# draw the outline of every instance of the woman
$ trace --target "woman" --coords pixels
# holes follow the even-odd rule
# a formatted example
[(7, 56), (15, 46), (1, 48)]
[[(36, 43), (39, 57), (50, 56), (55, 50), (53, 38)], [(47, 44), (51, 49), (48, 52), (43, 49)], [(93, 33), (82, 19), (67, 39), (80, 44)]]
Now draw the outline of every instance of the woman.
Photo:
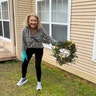
[(44, 42), (42, 41), (45, 41), (49, 43), (51, 43), (55, 42), (55, 40), (48, 36), (46, 32), (42, 26), (40, 21), (37, 15), (35, 14), (29, 14), (26, 16), (25, 23), (25, 29), (24, 27), (23, 32), (22, 36), (23, 34), (22, 38), (23, 36), (22, 41), (22, 77), (17, 84), (19, 86), (20, 86), (26, 83), (27, 81), (26, 76), (28, 64), (33, 54), (35, 54), (35, 64), (36, 72), (37, 80), (37, 84), (36, 89), (38, 90), (42, 90), (41, 79), (41, 64), (43, 53), (43, 48), (44, 48), (42, 43)]

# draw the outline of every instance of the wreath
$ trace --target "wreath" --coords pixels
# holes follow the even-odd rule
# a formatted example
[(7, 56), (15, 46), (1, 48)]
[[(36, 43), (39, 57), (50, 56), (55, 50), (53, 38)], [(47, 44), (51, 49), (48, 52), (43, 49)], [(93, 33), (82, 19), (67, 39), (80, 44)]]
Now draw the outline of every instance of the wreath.
[(53, 55), (56, 59), (56, 60), (60, 65), (68, 63), (73, 63), (71, 62), (75, 61), (76, 56), (77, 58), (76, 51), (76, 46), (74, 42), (72, 41), (64, 41), (62, 42), (58, 42), (52, 49)]

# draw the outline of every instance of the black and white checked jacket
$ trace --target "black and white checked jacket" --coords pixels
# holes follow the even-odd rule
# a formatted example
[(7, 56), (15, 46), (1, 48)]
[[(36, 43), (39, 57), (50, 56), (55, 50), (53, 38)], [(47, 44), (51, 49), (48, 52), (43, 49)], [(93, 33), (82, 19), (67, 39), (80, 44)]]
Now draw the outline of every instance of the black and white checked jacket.
[(34, 35), (31, 35), (31, 32), (29, 28), (27, 27), (26, 26), (23, 30), (22, 37), (22, 50), (26, 50), (28, 48), (43, 48), (43, 42), (51, 43), (54, 42), (54, 39), (51, 38), (44, 29), (45, 28), (39, 29), (41, 30), (36, 30), (34, 33)]

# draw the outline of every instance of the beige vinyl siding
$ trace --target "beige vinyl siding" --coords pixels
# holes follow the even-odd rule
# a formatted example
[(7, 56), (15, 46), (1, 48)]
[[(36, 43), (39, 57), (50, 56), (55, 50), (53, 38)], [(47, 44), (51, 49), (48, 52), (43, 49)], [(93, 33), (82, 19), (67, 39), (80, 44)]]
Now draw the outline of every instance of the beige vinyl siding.
[[(92, 55), (93, 47), (94, 31), (95, 18), (96, 12), (96, 1), (94, 0), (78, 0), (80, 1), (73, 0), (72, 2), (71, 23), (71, 39), (75, 41), (77, 45), (78, 51), (78, 53), (79, 57), (83, 58), (81, 60), (84, 58), (84, 59), (88, 61), (87, 63), (88, 65), (90, 60), (91, 62), (89, 63), (94, 64), (92, 61)], [(79, 65), (81, 62), (79, 63), (79, 60), (80, 58), (78, 58), (78, 63)], [(82, 64), (83, 66), (83, 63)]]
[(31, 0), (32, 4), (32, 10), (30, 11), (35, 12), (36, 12), (36, 0)]
[(23, 22), (24, 20), (26, 15), (30, 13), (35, 11), (35, 7), (34, 9), (35, 5), (35, 4), (34, 0), (14, 0), (15, 12), (14, 11), (15, 15), (15, 29), (16, 43), (16, 53), (18, 54), (16, 54), (18, 58), (21, 58), (21, 53), (22, 45), (22, 41), (21, 38), (22, 40), (22, 36)]
[[(89, 75), (88, 77), (84, 77), (86, 79), (95, 83), (96, 83), (96, 62), (95, 64), (92, 60), (93, 50), (94, 34), (94, 26), (95, 22), (96, 10), (96, 1), (94, 0), (72, 0), (72, 4), (71, 19), (71, 39), (74, 40), (77, 46), (77, 53), (79, 58), (78, 59), (75, 65), (73, 63), (72, 67), (74, 67), (76, 69), (80, 70), (84, 72), (84, 74), (88, 74)], [(91, 76), (93, 76), (94, 80), (94, 82), (92, 78), (91, 79), (91, 80), (87, 78), (89, 78), (91, 74)], [(83, 77), (83, 76), (82, 74), (81, 77)]]
[(71, 6), (71, 27), (70, 25), (71, 29), (70, 31), (71, 40), (73, 40), (76, 44), (77, 48), (77, 52), (78, 58), (75, 63), (76, 64), (66, 64), (62, 66), (59, 66), (57, 62), (56, 64), (55, 58), (51, 55), (52, 53), (53, 52), (49, 49), (45, 48), (45, 53), (43, 57), (43, 60), (50, 63), (51, 64), (56, 66), (71, 73), (81, 77), (90, 81), (94, 83), (96, 83), (96, 63), (92, 61), (93, 50), (94, 34), (95, 19), (96, 15), (96, 0), (72, 0), (71, 3), (72, 3)]

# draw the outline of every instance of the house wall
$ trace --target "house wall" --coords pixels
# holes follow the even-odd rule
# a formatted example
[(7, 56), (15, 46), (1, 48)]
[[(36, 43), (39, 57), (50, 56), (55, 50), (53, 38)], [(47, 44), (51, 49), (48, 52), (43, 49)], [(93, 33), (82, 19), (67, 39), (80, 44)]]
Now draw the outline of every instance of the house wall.
[(52, 57), (52, 51), (49, 49), (45, 48), (45, 52), (43, 58), (44, 61), (49, 62), (49, 63), (58, 67), (71, 73), (88, 80), (89, 81), (94, 82), (92, 83), (96, 83), (96, 62), (93, 62), (92, 60), (93, 50), (94, 34), (95, 19), (96, 15), (96, 0), (72, 0), (71, 3), (71, 26), (70, 24), (71, 30), (70, 34), (71, 40), (72, 40), (76, 43), (78, 59), (76, 60), (75, 64), (66, 64), (62, 66), (59, 66), (56, 62), (54, 57)]
[[(60, 65), (55, 61), (55, 59), (52, 55), (52, 50), (47, 48), (44, 48), (44, 51), (43, 60), (47, 62), (64, 70), (81, 77), (90, 81), (94, 83), (96, 83), (96, 63), (93, 62), (92, 59), (93, 46), (94, 32), (95, 19), (96, 13), (96, 1), (94, 0), (72, 0), (71, 3), (71, 26), (70, 24), (71, 29), (70, 36), (73, 41), (75, 41), (77, 48), (77, 53), (79, 58), (76, 60), (75, 64), (66, 64), (62, 66), (58, 66)], [(37, 11), (35, 9), (35, 0), (13, 0), (14, 2), (14, 7), (15, 19), (14, 17), (15, 23), (15, 29), (16, 47), (16, 55), (18, 58), (19, 60), (21, 57), (21, 49), (22, 45), (21, 40), (23, 24), (22, 24), (25, 17), (27, 13), (33, 12)]]
[(14, 0), (14, 11), (15, 17), (14, 15), (15, 25), (15, 32), (16, 46), (16, 55), (19, 60), (21, 57), (22, 42), (21, 38), (22, 39), (23, 22), (24, 20), (26, 15), (30, 13), (30, 12), (34, 12), (35, 10), (34, 6), (35, 8), (35, 1), (33, 0)]
[(13, 42), (12, 41), (8, 41), (3, 39), (0, 39), (0, 47), (2, 47), (8, 50), (14, 54), (14, 52), (13, 49), (14, 51)]
[(9, 3), (9, 7), (10, 13), (9, 11), (10, 21), (10, 41), (9, 39), (1, 38), (0, 39), (0, 46), (1, 46), (8, 50), (14, 55), (15, 53), (15, 49), (14, 45), (15, 47), (14, 42), (14, 30), (13, 17), (13, 10), (12, 6), (13, 8), (12, 1), (13, 0), (10, 0)]
[(75, 41), (77, 45), (78, 50), (78, 54), (79, 58), (78, 59), (77, 66), (73, 66), (79, 69), (84, 71), (84, 72), (94, 76), (96, 79), (95, 74), (96, 76), (96, 62), (93, 62), (92, 60), (93, 52), (94, 36), (95, 21), (96, 13), (96, 0), (72, 0), (72, 10), (71, 14), (72, 12), (71, 17), (71, 39)]

